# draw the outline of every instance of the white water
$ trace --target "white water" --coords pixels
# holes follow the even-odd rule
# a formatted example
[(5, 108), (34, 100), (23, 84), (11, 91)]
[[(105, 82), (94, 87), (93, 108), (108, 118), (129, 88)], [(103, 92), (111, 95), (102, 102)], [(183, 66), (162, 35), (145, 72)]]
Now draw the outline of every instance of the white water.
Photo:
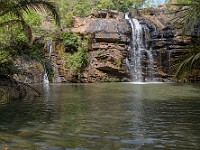
[[(129, 48), (128, 47), (129, 56), (126, 62), (132, 76), (133, 83), (134, 82), (138, 82), (153, 81), (153, 74), (154, 76), (153, 67), (153, 56), (150, 50), (146, 49), (146, 35), (148, 31), (146, 26), (142, 26), (137, 19), (132, 18), (134, 19), (129, 18), (129, 13), (126, 13), (125, 16), (125, 20), (126, 18), (129, 22), (131, 26), (132, 33), (131, 42)], [(147, 65), (143, 66), (142, 61), (146, 58)]]
[[(58, 66), (55, 62), (52, 57), (52, 55), (54, 51), (53, 45), (52, 41), (48, 41), (46, 45), (47, 45), (47, 50), (49, 59), (51, 62), (53, 69), (54, 74), (53, 81), (55, 83), (60, 83), (62, 81), (60, 76), (59, 75)], [(48, 80), (48, 78), (46, 74), (44, 74), (44, 80), (46, 77), (46, 80)], [(45, 82), (49, 83), (49, 81), (47, 81)]]
[[(47, 51), (49, 59), (50, 60), (51, 60), (51, 56), (53, 51), (52, 41), (48, 41), (50, 42), (47, 42), (46, 47), (47, 45)], [(43, 82), (45, 85), (49, 84), (49, 80), (48, 77), (45, 65), (43, 65), (44, 70), (43, 81)]]
[(53, 52), (53, 48), (52, 41), (51, 41), (47, 43), (48, 49), (49, 59), (50, 59)]
[(44, 69), (43, 82), (45, 84), (49, 84), (49, 80), (47, 74), (45, 64), (44, 67), (43, 65)]

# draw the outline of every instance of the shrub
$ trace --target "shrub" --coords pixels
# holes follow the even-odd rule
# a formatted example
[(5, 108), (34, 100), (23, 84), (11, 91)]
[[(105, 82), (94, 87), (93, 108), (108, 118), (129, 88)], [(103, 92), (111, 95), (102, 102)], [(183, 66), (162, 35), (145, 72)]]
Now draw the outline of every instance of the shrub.
[(65, 66), (67, 70), (71, 71), (74, 75), (78, 75), (81, 71), (81, 68), (85, 66), (87, 64), (88, 58), (88, 41), (89, 37), (86, 36), (82, 38), (78, 34), (67, 31), (67, 32), (62, 33), (62, 37), (66, 48), (67, 56), (66, 54), (63, 56), (66, 61), (66, 66)]
[(61, 35), (62, 38), (66, 48), (66, 52), (68, 52), (73, 53), (78, 51), (78, 49), (81, 45), (81, 38), (75, 33), (68, 31), (67, 32), (63, 32)]

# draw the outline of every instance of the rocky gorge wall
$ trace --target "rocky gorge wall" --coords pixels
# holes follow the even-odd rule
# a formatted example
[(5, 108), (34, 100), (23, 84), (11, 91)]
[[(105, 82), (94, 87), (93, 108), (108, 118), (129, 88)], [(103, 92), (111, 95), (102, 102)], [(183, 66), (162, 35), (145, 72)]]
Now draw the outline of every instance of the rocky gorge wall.
[(59, 69), (58, 70), (58, 75), (60, 79), (61, 77), (61, 82), (97, 82), (120, 81), (130, 81), (130, 75), (126, 63), (127, 51), (130, 41), (130, 26), (124, 18), (124, 14), (116, 11), (112, 11), (111, 13), (104, 11), (99, 16), (95, 15), (90, 16), (86, 18), (74, 18), (73, 23), (73, 27), (71, 31), (80, 35), (81, 36), (85, 36), (89, 35), (90, 39), (88, 42), (88, 52), (89, 56), (87, 65), (81, 69), (81, 71), (78, 76), (72, 73), (68, 70), (60, 69), (65, 67), (63, 66), (66, 62), (59, 54), (61, 50), (62, 56), (65, 52), (64, 47), (62, 40), (58, 39), (54, 41), (55, 46), (55, 50), (53, 55), (53, 63), (57, 65)]
[[(74, 78), (73, 75), (67, 74), (61, 76), (65, 78), (64, 81), (71, 82), (94, 82), (117, 81), (131, 81), (131, 77), (130, 72), (126, 64), (126, 59), (128, 56), (128, 48), (130, 44), (131, 36), (131, 28), (129, 22), (124, 18), (124, 14), (116, 11), (101, 11), (92, 13), (90, 17), (84, 18), (74, 18), (72, 31), (81, 35), (91, 35), (91, 39), (89, 43), (89, 50), (88, 48), (89, 58), (88, 65), (83, 69), (79, 78)], [(152, 9), (137, 11), (132, 12), (132, 18), (135, 18), (139, 20), (140, 24), (145, 24), (149, 31), (147, 36), (146, 43), (146, 48), (152, 52), (154, 60), (153, 64), (154, 74), (156, 81), (167, 81), (172, 80), (173, 74), (171, 66), (172, 66), (173, 59), (177, 57), (182, 54), (184, 48), (191, 43), (191, 36), (182, 36), (177, 26), (172, 23), (173, 14), (169, 14), (166, 7), (163, 6), (157, 9)]]
[(129, 78), (128, 70), (126, 66), (126, 61), (127, 51), (130, 40), (130, 27), (126, 20), (125, 20), (123, 15), (118, 12), (112, 12), (115, 13), (115, 17), (111, 17), (109, 16), (105, 18), (91, 18), (93, 17), (85, 18), (75, 18), (74, 23), (74, 27), (73, 25), (72, 31), (80, 34), (88, 34), (92, 35), (92, 39), (89, 46), (89, 63), (87, 67), (84, 72), (86, 81), (90, 82), (113, 81), (127, 81)]
[[(126, 60), (128, 56), (128, 49), (131, 39), (131, 28), (129, 22), (124, 18), (124, 14), (120, 12), (112, 10), (106, 11), (101, 11), (95, 10), (89, 17), (83, 18), (75, 17), (73, 21), (73, 27), (69, 30), (82, 36), (90, 35), (90, 39), (88, 42), (88, 63), (81, 70), (78, 75), (71, 72), (65, 68), (66, 61), (67, 57), (63, 56), (66, 52), (66, 48), (61, 38), (54, 38), (53, 45), (54, 49), (49, 59), (52, 61), (52, 65), (54, 72), (52, 82), (98, 82), (121, 81), (131, 81), (131, 76), (129, 68), (127, 67)], [(131, 17), (139, 20), (140, 24), (144, 24), (148, 30), (146, 37), (146, 48), (152, 52), (154, 60), (153, 63), (154, 76), (157, 81), (167, 81), (172, 80), (173, 75), (172, 68), (171, 68), (173, 60), (183, 53), (184, 47), (192, 43), (192, 38), (189, 36), (182, 36), (178, 26), (171, 21), (174, 15), (169, 13), (164, 5), (156, 9), (153, 8), (145, 10), (134, 10)], [(46, 48), (46, 54), (48, 51)], [(144, 63), (147, 60), (143, 60)]]
[(173, 61), (184, 53), (185, 48), (192, 43), (192, 37), (190, 36), (183, 36), (180, 28), (178, 24), (177, 24), (172, 21), (176, 15), (169, 12), (165, 5), (164, 5), (157, 8), (155, 9), (153, 8), (145, 10), (141, 10), (137, 16), (134, 16), (135, 12), (134, 12), (132, 17), (133, 17), (137, 18), (140, 22), (141, 24), (145, 24), (149, 30), (149, 36), (147, 40), (148, 45), (147, 48), (151, 50), (153, 55), (154, 61), (155, 78), (156, 78), (160, 81), (167, 81), (174, 80), (173, 77), (174, 74)]

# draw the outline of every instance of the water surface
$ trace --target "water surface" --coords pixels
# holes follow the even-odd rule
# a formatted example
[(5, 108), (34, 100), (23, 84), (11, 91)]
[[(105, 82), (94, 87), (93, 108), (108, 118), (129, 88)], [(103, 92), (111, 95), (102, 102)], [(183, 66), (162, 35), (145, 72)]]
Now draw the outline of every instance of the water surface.
[(143, 84), (121, 83), (100, 83), (98, 84), (54, 84), (49, 86), (35, 85), (39, 89), (46, 92), (43, 96), (35, 98), (30, 97), (24, 100), (18, 101), (10, 101), (0, 104), (0, 150), (8, 147), (9, 150), (100, 150), (98, 149), (107, 150), (151, 150), (149, 149), (158, 150), (186, 150), (190, 149), (195, 150), (200, 150), (200, 85), (170, 84)]

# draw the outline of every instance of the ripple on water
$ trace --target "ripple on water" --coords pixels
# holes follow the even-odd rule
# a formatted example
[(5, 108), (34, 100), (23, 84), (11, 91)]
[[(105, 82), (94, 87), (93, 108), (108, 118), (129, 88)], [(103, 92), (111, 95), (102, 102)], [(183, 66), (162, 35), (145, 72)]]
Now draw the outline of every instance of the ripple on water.
[(157, 140), (156, 139), (150, 138), (146, 139), (142, 139), (128, 140), (121, 140), (122, 143), (130, 144), (137, 145), (137, 144), (142, 145), (146, 143), (150, 144), (148, 143), (155, 143), (153, 142)]
[(13, 103), (2, 104), (0, 108), (1, 115), (0, 124), (0, 149), (7, 144), (10, 150), (25, 150), (29, 149), (48, 150), (77, 150), (98, 149), (113, 150), (111, 149), (126, 150), (141, 149), (145, 150), (156, 149), (158, 150), (163, 149), (170, 150), (174, 149), (179, 150), (188, 149), (195, 150), (199, 150), (200, 144), (200, 108), (200, 97), (199, 86), (191, 85), (184, 85), (152, 83), (153, 84), (146, 83), (141, 85), (129, 83), (110, 83), (108, 84), (83, 84), (49, 85), (49, 94), (37, 98), (31, 101), (16, 101)]

